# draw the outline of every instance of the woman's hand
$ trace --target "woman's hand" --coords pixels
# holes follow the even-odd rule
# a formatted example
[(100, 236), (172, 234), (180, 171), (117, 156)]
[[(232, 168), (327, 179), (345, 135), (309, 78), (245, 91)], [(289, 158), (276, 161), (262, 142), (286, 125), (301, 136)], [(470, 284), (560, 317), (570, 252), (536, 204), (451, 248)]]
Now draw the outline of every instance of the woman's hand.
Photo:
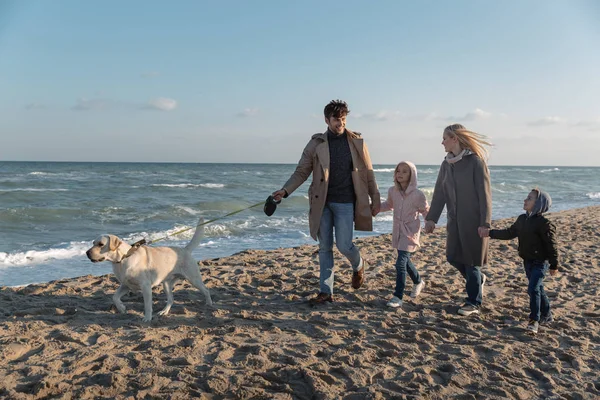
[(480, 238), (484, 238), (489, 237), (489, 233), (490, 229), (484, 226), (478, 228), (478, 233), (480, 237)]
[(433, 233), (435, 229), (435, 222), (431, 221), (432, 220), (429, 220), (425, 221), (425, 233)]

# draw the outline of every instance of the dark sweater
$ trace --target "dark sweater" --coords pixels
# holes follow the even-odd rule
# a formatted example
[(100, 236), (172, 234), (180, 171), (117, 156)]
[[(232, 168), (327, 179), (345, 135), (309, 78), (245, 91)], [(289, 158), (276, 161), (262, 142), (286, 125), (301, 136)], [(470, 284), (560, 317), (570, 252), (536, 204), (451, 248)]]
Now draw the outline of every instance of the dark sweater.
[(490, 238), (494, 239), (509, 240), (518, 237), (518, 248), (519, 256), (525, 260), (548, 260), (551, 269), (557, 269), (558, 261), (558, 256), (556, 238), (556, 228), (554, 224), (541, 214), (537, 214), (529, 217), (525, 214), (521, 214), (510, 228), (499, 230), (490, 230), (489, 234)]
[(333, 134), (328, 128), (327, 136), (330, 158), (330, 170), (328, 186), (327, 202), (345, 203), (354, 203), (355, 197), (352, 175), (353, 166), (352, 163), (352, 158), (346, 131), (340, 135)]

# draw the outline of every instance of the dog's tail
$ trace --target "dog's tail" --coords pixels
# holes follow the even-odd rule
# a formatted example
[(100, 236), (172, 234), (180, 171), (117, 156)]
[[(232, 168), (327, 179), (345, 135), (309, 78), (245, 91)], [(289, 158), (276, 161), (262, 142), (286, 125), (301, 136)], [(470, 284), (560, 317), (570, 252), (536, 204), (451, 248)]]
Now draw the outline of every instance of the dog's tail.
[(200, 243), (200, 242), (204, 235), (204, 228), (200, 225), (204, 223), (204, 218), (201, 217), (199, 221), (194, 234), (191, 240), (185, 247), (185, 249), (190, 251), (197, 247)]

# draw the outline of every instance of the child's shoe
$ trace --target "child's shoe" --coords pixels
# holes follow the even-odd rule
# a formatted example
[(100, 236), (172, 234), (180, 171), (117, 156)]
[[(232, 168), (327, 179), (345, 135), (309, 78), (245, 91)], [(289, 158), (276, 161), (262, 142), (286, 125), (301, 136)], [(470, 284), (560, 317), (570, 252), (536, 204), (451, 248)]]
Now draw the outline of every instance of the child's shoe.
[(482, 273), (481, 276), (482, 277), (481, 280), (482, 281), (481, 286), (481, 294), (483, 297), (484, 291), (485, 284), (487, 280), (487, 276), (486, 275)]
[(541, 325), (546, 325), (551, 323), (555, 321), (554, 320), (552, 315), (550, 312), (550, 314), (543, 316), (541, 316), (539, 323)]
[(422, 278), (421, 280), (418, 284), (414, 285), (410, 295), (410, 297), (414, 299), (414, 298), (418, 297), (425, 285), (425, 282)]
[(393, 296), (390, 301), (386, 304), (388, 307), (397, 308), (402, 306), (403, 302), (401, 299), (396, 296)]
[(529, 320), (529, 322), (526, 329), (530, 332), (534, 334), (538, 332), (538, 329), (539, 325), (538, 321), (533, 320)]
[(458, 310), (458, 314), (465, 316), (468, 316), (474, 314), (479, 314), (480, 312), (478, 307), (466, 303)]

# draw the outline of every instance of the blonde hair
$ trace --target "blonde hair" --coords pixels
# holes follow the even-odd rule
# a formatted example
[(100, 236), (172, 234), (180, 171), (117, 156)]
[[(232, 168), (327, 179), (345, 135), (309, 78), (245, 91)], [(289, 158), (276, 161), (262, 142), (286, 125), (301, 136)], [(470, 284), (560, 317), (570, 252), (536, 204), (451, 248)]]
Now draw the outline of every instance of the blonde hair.
[[(393, 177), (393, 181), (395, 186), (399, 191), (403, 191), (402, 187), (401, 186), (396, 180), (396, 174), (398, 171), (401, 165), (405, 165), (409, 167), (410, 175), (411, 179), (412, 177), (412, 169), (411, 169), (409, 164), (404, 161), (403, 161), (399, 163), (398, 163), (394, 171)], [(410, 183), (410, 178), (409, 181)]]
[(462, 149), (467, 149), (471, 151), (484, 161), (488, 161), (489, 153), (488, 147), (494, 146), (488, 139), (487, 136), (466, 129), (463, 125), (457, 123), (448, 126), (444, 129), (444, 133), (452, 137), (456, 137)]

